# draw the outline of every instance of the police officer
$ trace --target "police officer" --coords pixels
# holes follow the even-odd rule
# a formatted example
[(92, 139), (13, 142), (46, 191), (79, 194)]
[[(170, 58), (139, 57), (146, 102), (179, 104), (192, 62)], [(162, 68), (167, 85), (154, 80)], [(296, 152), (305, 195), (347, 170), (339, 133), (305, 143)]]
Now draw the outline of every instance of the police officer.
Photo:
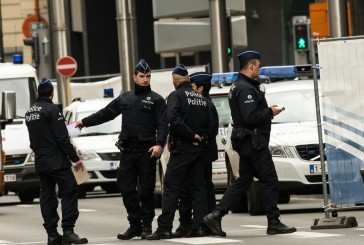
[[(48, 234), (48, 244), (69, 244), (73, 243), (80, 244), (84, 244), (89, 241), (85, 238), (80, 238), (73, 230), (77, 219), (79, 215), (78, 206), (78, 186), (71, 169), (71, 161), (75, 163), (75, 171), (83, 170), (83, 165), (70, 141), (64, 118), (58, 106), (52, 104), (53, 94), (53, 87), (51, 82), (47, 79), (43, 77), (37, 89), (38, 97), (34, 105), (29, 108), (25, 115), (26, 125), (28, 129), (30, 142), (30, 148), (35, 152), (35, 169), (40, 178), (40, 203), (41, 211), (44, 221), (43, 225)], [(57, 231), (59, 217), (57, 211), (58, 201), (55, 189), (57, 183), (62, 199), (62, 218), (63, 238)]]
[(164, 191), (162, 201), (162, 213), (158, 218), (158, 228), (152, 235), (148, 235), (146, 239), (151, 240), (168, 239), (172, 238), (171, 230), (175, 212), (178, 206), (178, 201), (181, 190), (185, 182), (188, 181), (191, 188), (191, 193), (193, 201), (194, 223), (194, 227), (195, 231), (202, 230), (203, 226), (202, 218), (207, 212), (206, 188), (204, 180), (204, 156), (207, 146), (207, 136), (209, 123), (208, 104), (205, 98), (200, 94), (193, 90), (189, 81), (188, 72), (184, 65), (177, 65), (172, 73), (173, 83), (176, 90), (169, 94), (167, 104), (167, 118), (170, 126), (169, 131), (170, 156), (164, 183)]
[(277, 206), (279, 194), (278, 184), (278, 180), (272, 157), (268, 149), (272, 118), (282, 112), (282, 109), (275, 105), (268, 107), (264, 93), (260, 89), (260, 83), (255, 79), (258, 77), (260, 68), (260, 53), (253, 51), (246, 51), (237, 55), (240, 62), (240, 70), (237, 79), (231, 87), (229, 94), (229, 102), (232, 118), (234, 123), (231, 138), (233, 149), (238, 153), (240, 158), (239, 165), (239, 173), (240, 177), (228, 188), (215, 210), (203, 218), (205, 223), (215, 235), (226, 236), (221, 227), (221, 219), (230, 209), (239, 196), (244, 195), (252, 182), (254, 177), (258, 178), (262, 190), (265, 209), (268, 220), (267, 235), (290, 233), (295, 232), (296, 228), (287, 226), (280, 222), (280, 213)]
[[(168, 126), (166, 118), (166, 104), (164, 99), (158, 94), (151, 90), (150, 82), (151, 76), (151, 72), (150, 68), (144, 59), (141, 59), (135, 67), (135, 71), (133, 76), (135, 83), (134, 91), (125, 92), (109, 103), (106, 107), (76, 123), (77, 127), (81, 128), (84, 126), (88, 127), (100, 124), (109, 121), (122, 114), (122, 126), (118, 144), (122, 152), (119, 166), (117, 174), (117, 183), (122, 195), (124, 204), (128, 213), (128, 218), (130, 226), (126, 232), (118, 234), (117, 238), (123, 240), (128, 240), (140, 235), (143, 240), (146, 235), (152, 233), (152, 222), (155, 215), (155, 199), (154, 192), (156, 173), (156, 161), (160, 156), (168, 134)], [(140, 189), (138, 194), (137, 188), (138, 180)]]
[[(214, 185), (212, 179), (212, 162), (218, 159), (218, 150), (216, 141), (216, 137), (218, 133), (219, 125), (219, 117), (216, 108), (211, 99), (209, 93), (211, 86), (211, 82), (212, 74), (207, 72), (197, 72), (190, 75), (190, 82), (193, 89), (203, 95), (207, 100), (209, 111), (209, 115), (210, 121), (208, 135), (208, 151), (205, 156), (204, 169), (204, 174), (206, 186), (208, 212), (210, 212), (216, 207), (216, 201), (214, 189)], [(202, 236), (209, 235), (204, 230), (200, 230), (195, 233), (191, 232), (192, 203), (190, 192), (187, 184), (186, 191), (181, 194), (179, 206), (180, 224), (179, 226), (173, 234), (173, 237), (180, 238), (178, 237)]]

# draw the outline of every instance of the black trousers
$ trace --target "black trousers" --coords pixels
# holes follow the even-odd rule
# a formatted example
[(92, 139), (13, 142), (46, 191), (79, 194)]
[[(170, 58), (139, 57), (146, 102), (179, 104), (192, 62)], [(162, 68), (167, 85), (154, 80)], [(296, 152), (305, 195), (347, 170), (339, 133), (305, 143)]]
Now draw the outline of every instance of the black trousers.
[(278, 179), (274, 164), (270, 153), (268, 147), (266, 147), (260, 150), (252, 150), (250, 142), (247, 142), (238, 153), (240, 157), (239, 166), (239, 173), (240, 177), (227, 189), (216, 208), (228, 214), (230, 209), (239, 196), (244, 195), (252, 183), (254, 177), (256, 177), (259, 181), (263, 196), (264, 207), (268, 218), (276, 217), (280, 216), (279, 210), (277, 206), (279, 195), (279, 186)]
[[(181, 224), (190, 225), (192, 218), (192, 201), (191, 190), (189, 184), (187, 181), (181, 193), (179, 204), (179, 208), (178, 206), (180, 218), (179, 219)], [(214, 189), (214, 185), (212, 179), (212, 163), (209, 159), (208, 153), (207, 155), (206, 153), (204, 161), (204, 177), (206, 186), (207, 204), (207, 210), (209, 214), (216, 206), (216, 199)]]
[(47, 232), (52, 232), (56, 231), (58, 225), (59, 217), (57, 210), (58, 204), (57, 195), (55, 189), (57, 183), (59, 190), (59, 193), (62, 197), (61, 203), (62, 211), (62, 226), (63, 230), (73, 230), (76, 221), (79, 215), (78, 206), (78, 186), (74, 176), (70, 168), (62, 169), (49, 172), (43, 172), (39, 173), (40, 179), (40, 205), (41, 211), (44, 221), (43, 225)]
[[(156, 173), (156, 158), (150, 158), (151, 153), (149, 153), (147, 148), (147, 150), (140, 152), (122, 152), (121, 156), (120, 165), (117, 174), (117, 183), (122, 195), (123, 201), (128, 214), (128, 218), (130, 225), (140, 225), (141, 221), (144, 223), (151, 223), (155, 215), (155, 198), (154, 193)], [(139, 182), (138, 190), (136, 189)]]
[(202, 218), (207, 214), (207, 206), (206, 187), (204, 179), (204, 157), (205, 151), (198, 152), (171, 153), (166, 173), (164, 184), (164, 189), (162, 203), (162, 213), (158, 218), (158, 229), (165, 231), (171, 231), (175, 213), (178, 207), (178, 201), (181, 194), (181, 190), (185, 187), (185, 182), (189, 183), (192, 199), (192, 204), (194, 216), (193, 217), (194, 224), (197, 226), (201, 226), (203, 222)]

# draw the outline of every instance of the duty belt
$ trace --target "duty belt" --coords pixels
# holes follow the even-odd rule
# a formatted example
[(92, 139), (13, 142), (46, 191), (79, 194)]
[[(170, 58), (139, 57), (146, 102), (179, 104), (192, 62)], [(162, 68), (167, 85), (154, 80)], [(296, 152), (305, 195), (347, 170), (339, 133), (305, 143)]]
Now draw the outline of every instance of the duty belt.
[(120, 144), (124, 149), (147, 149), (155, 145), (156, 143), (153, 141), (121, 141)]

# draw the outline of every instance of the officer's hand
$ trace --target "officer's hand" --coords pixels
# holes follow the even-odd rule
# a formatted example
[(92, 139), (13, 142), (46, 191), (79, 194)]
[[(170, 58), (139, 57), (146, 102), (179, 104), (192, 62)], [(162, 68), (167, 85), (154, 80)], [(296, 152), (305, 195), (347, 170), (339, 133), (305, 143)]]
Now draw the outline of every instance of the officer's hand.
[(154, 145), (156, 146), (152, 146), (149, 150), (148, 152), (151, 152), (151, 158), (156, 157), (156, 158), (160, 157), (160, 156), (162, 152), (162, 146), (158, 145)]
[(197, 141), (202, 141), (201, 137), (199, 136), (201, 135), (195, 134), (194, 139), (199, 140)]
[(80, 120), (76, 122), (76, 126), (75, 127), (80, 129), (81, 130), (84, 126), (82, 120)]
[(80, 160), (74, 165), (74, 169), (77, 173), (79, 170), (82, 170), (83, 172), (84, 168), (83, 164), (81, 160)]
[(273, 116), (275, 116), (282, 112), (284, 110), (281, 108), (277, 106), (279, 105), (273, 105), (270, 107), (273, 113)]

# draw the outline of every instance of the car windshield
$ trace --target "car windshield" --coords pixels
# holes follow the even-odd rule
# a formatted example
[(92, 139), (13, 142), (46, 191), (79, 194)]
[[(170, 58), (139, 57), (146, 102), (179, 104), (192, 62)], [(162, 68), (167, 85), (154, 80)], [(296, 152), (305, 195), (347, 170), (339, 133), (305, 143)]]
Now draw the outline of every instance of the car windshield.
[(227, 95), (225, 96), (221, 96), (211, 97), (214, 104), (218, 113), (219, 119), (219, 127), (227, 127), (230, 117), (231, 117), (229, 104)]
[(266, 94), (266, 98), (269, 106), (275, 104), (281, 107), (285, 107), (285, 111), (281, 113), (272, 120), (272, 123), (278, 123), (301, 122), (316, 121), (315, 98), (313, 90), (302, 90), (300, 91), (293, 91), (279, 92), (270, 94)]
[[(78, 136), (93, 136), (98, 135), (115, 134), (119, 134), (121, 129), (121, 115), (120, 115), (115, 118), (115, 119), (105, 123), (96, 126), (88, 127), (83, 128), (80, 135)], [(95, 112), (83, 112), (78, 114), (76, 119), (77, 121), (82, 119), (90, 115)]]

